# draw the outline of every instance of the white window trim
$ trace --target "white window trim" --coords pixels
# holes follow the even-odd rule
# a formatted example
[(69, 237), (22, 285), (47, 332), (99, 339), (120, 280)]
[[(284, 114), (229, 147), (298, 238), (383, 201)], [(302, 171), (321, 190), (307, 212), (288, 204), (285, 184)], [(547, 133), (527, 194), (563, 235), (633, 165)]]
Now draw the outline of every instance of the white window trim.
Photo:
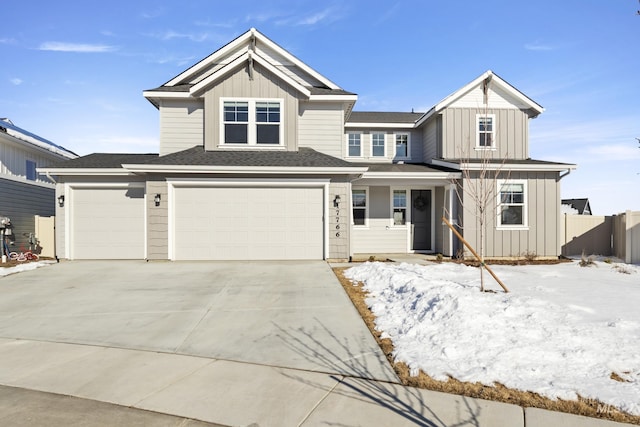
[[(345, 157), (352, 158), (362, 158), (364, 157), (363, 153), (364, 149), (363, 145), (363, 133), (361, 132), (347, 132), (345, 136), (345, 144), (346, 150)], [(356, 156), (354, 156), (350, 155), (349, 150), (350, 145), (349, 144), (349, 135), (353, 135), (351, 134), (356, 134), (360, 136), (360, 154)]]
[[(285, 148), (284, 137), (284, 132), (285, 104), (283, 98), (257, 98), (235, 97), (221, 97), (219, 101), (219, 142), (218, 147), (247, 148), (252, 150), (259, 149), (281, 149)], [(224, 102), (242, 102), (246, 102), (249, 104), (248, 111), (249, 118), (248, 125), (248, 144), (225, 143), (225, 135)], [(259, 102), (278, 102), (280, 106), (279, 144), (257, 144), (256, 140), (257, 136), (256, 105)]]
[[(393, 135), (393, 157), (394, 159), (403, 160), (407, 160), (411, 159), (411, 133), (409, 132), (395, 132)], [(406, 135), (407, 137), (407, 155), (404, 157), (399, 157), (397, 154), (397, 143), (396, 138), (401, 135)]]
[[(370, 157), (373, 159), (382, 159), (387, 157), (387, 134), (384, 132), (371, 132), (370, 135)], [(381, 156), (375, 156), (374, 153), (374, 147), (373, 143), (374, 141), (373, 137), (375, 134), (379, 134), (383, 135), (383, 155)]]
[[(390, 187), (389, 215), (389, 222), (390, 228), (397, 229), (404, 229), (408, 228), (411, 222), (410, 211), (410, 198), (411, 196), (410, 189), (405, 187)], [(394, 206), (394, 191), (404, 191), (406, 204), (405, 209), (405, 225), (395, 225), (393, 215), (395, 207)]]
[[(483, 114), (479, 113), (481, 114), (476, 114), (475, 125), (476, 142), (475, 143), (475, 150), (483, 151), (484, 150), (489, 151), (493, 151), (497, 150), (496, 129), (496, 114)], [(491, 118), (492, 122), (492, 146), (480, 146), (480, 137), (479, 122), (481, 118)]]
[[(496, 228), (499, 230), (529, 230), (528, 221), (529, 193), (528, 192), (528, 181), (521, 179), (510, 179), (508, 180), (500, 180), (496, 181), (497, 188), (496, 195), (497, 206), (496, 213)], [(502, 203), (501, 202), (501, 187), (505, 184), (519, 184), (523, 185), (523, 224), (519, 225), (503, 225), (501, 222)]]
[[(350, 221), (353, 228), (360, 229), (369, 229), (369, 202), (370, 204), (369, 195), (369, 187), (352, 187), (350, 195)], [(356, 225), (354, 219), (353, 212), (354, 208), (353, 203), (353, 190), (365, 191), (365, 225)]]

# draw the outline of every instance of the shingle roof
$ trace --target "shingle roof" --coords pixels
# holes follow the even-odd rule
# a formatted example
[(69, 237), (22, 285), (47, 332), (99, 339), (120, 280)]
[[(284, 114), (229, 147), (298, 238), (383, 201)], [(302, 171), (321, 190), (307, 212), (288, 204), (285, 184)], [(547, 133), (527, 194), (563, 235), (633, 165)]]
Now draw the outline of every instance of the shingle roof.
[(62, 162), (49, 166), (51, 168), (87, 169), (95, 168), (100, 169), (104, 169), (121, 168), (121, 164), (134, 163), (144, 163), (150, 160), (157, 158), (159, 154), (134, 154), (112, 153), (95, 153)]
[(354, 164), (316, 151), (310, 148), (302, 147), (297, 151), (246, 150), (220, 151), (205, 151), (203, 146), (197, 146), (186, 150), (151, 159), (144, 162), (128, 161), (123, 163), (129, 164), (166, 165), (220, 166), (273, 167), (353, 167)]
[(369, 167), (368, 172), (390, 172), (405, 173), (426, 172), (424, 173), (433, 172), (459, 172), (459, 171), (452, 169), (435, 165), (418, 164), (410, 163), (394, 163), (390, 164), (386, 163), (367, 163), (361, 165)]
[(589, 198), (581, 198), (579, 199), (562, 199), (561, 204), (568, 205), (577, 210), (580, 214), (584, 214), (586, 209), (590, 214)]
[(355, 93), (350, 92), (340, 89), (334, 89), (323, 87), (311, 87), (310, 90), (311, 95), (355, 95)]
[(518, 165), (551, 165), (564, 166), (568, 164), (566, 163), (546, 161), (531, 159), (499, 159), (501, 158), (493, 159), (444, 159), (436, 159), (447, 163), (458, 164), (464, 163), (473, 164), (479, 164), (483, 162), (487, 161), (491, 163), (502, 163), (504, 160), (505, 164)]
[(425, 113), (403, 112), (375, 112), (353, 111), (348, 119), (348, 123), (415, 123)]

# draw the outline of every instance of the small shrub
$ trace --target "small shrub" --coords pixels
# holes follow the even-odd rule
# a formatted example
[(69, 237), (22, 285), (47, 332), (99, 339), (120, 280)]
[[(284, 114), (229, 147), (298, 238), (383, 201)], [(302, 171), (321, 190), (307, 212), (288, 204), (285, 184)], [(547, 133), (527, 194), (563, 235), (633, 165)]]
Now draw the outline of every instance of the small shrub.
[(595, 265), (594, 257), (592, 256), (586, 257), (585, 253), (583, 252), (581, 256), (581, 261), (580, 259), (579, 265), (582, 267), (590, 267), (594, 265)]
[(625, 274), (631, 274), (634, 272), (633, 271), (630, 267), (625, 264), (618, 264), (620, 265), (615, 265), (613, 268), (620, 273)]
[(370, 257), (369, 255), (368, 261), (370, 262), (374, 262), (375, 260), (375, 256), (371, 255)]
[(611, 264), (612, 262), (613, 261), (609, 258), (606, 258), (602, 261), (608, 264)]
[(530, 263), (534, 262), (537, 257), (538, 257), (536, 252), (534, 251), (526, 251), (522, 253), (522, 257), (528, 262)]
[(439, 252), (436, 256), (436, 262), (438, 263), (442, 263), (443, 259), (443, 255), (440, 253)]

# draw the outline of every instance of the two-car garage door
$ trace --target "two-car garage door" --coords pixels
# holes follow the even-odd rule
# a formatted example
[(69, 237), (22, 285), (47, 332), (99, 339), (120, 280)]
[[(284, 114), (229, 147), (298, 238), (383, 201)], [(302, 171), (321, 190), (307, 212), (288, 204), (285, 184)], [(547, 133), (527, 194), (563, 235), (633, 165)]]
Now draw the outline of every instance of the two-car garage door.
[(169, 244), (174, 250), (170, 257), (177, 260), (275, 260), (298, 259), (322, 259), (324, 254), (323, 233), (323, 189), (303, 187), (178, 187), (173, 188), (173, 228)]

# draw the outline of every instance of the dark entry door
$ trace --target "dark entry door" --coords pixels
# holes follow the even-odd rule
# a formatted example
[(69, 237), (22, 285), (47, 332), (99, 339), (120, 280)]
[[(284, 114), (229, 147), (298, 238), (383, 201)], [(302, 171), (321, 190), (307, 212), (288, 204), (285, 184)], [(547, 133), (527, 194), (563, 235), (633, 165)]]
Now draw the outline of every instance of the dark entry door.
[(431, 212), (432, 194), (431, 190), (411, 190), (411, 203), (412, 243), (412, 250), (432, 250), (431, 243), (432, 238), (431, 233), (431, 221), (432, 223)]

